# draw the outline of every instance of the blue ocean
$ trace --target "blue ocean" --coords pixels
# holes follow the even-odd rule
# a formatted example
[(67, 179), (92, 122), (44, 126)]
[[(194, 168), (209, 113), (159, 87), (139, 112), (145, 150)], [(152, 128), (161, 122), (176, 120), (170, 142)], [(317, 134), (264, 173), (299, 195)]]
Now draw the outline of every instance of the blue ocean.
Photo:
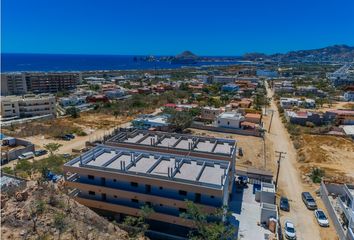
[[(145, 69), (174, 69), (183, 67), (186, 65), (180, 64), (171, 64), (170, 62), (162, 61), (156, 61), (150, 62), (141, 60), (144, 56), (109, 55), (88, 55), (66, 54), (25, 54), (3, 53), (1, 56), (1, 71), (4, 72), (31, 71), (41, 71), (45, 72), (52, 71), (80, 71), (103, 70), (122, 70)], [(241, 62), (235, 61), (226, 61), (221, 60), (214, 62), (198, 62), (192, 65), (187, 65), (194, 67), (212, 65), (233, 65), (242, 64)]]

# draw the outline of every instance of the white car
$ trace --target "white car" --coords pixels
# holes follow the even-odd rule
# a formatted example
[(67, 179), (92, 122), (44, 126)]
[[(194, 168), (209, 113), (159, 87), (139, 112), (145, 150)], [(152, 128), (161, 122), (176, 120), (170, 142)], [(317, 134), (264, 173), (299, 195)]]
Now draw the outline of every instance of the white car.
[(314, 214), (316, 219), (318, 223), (321, 227), (329, 227), (329, 223), (328, 219), (323, 211), (324, 210), (318, 209), (314, 211)]
[(30, 159), (35, 157), (33, 156), (35, 156), (33, 152), (27, 152), (22, 154), (17, 158), (20, 160), (25, 160)]
[(284, 230), (286, 239), (290, 239), (292, 240), (296, 239), (296, 232), (295, 227), (293, 223), (291, 221), (287, 220), (286, 222), (285, 220), (284, 226)]

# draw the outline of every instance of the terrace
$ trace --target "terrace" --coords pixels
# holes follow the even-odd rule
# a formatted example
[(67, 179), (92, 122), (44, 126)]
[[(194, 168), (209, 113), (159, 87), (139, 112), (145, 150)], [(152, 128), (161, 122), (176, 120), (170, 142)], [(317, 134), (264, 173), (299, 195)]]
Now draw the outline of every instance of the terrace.
[(145, 151), (140, 151), (103, 145), (99, 145), (87, 152), (65, 164), (65, 166), (79, 168), (87, 168), (107, 171), (130, 175), (139, 175), (143, 177), (157, 178), (166, 180), (180, 182), (194, 185), (203, 186), (215, 189), (222, 189), (225, 183), (230, 166), (230, 163), (226, 161), (220, 161), (206, 160), (201, 158), (189, 157), (182, 157), (178, 155), (167, 154), (163, 154)]
[(119, 131), (116, 135), (109, 139), (108, 138), (107, 144), (121, 146), (120, 144), (124, 144), (124, 146), (139, 145), (147, 145), (160, 148), (181, 150), (204, 153), (209, 153), (215, 155), (221, 155), (231, 157), (234, 155), (236, 141), (232, 140), (213, 138), (195, 136), (180, 134), (148, 131), (142, 130), (126, 131), (122, 130), (124, 131)]

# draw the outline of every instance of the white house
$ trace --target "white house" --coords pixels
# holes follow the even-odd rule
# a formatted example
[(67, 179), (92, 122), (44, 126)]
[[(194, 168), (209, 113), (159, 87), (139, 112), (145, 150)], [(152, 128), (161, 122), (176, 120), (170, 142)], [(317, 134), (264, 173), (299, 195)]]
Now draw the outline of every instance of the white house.
[(223, 112), (225, 113), (221, 113), (216, 119), (215, 122), (215, 126), (219, 127), (230, 128), (240, 128), (240, 123), (245, 120), (244, 116), (242, 116), (242, 114), (234, 112)]

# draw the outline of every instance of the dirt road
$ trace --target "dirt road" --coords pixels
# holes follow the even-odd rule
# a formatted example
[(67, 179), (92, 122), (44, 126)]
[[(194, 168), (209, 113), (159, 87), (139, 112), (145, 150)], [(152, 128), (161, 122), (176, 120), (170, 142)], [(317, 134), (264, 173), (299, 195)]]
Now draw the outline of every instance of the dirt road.
[[(304, 190), (298, 170), (296, 166), (296, 160), (297, 154), (295, 149), (284, 126), (283, 125), (276, 106), (272, 100), (270, 109), (274, 111), (274, 114), (270, 133), (266, 134), (266, 140), (272, 142), (276, 151), (286, 152), (285, 156), (281, 162), (278, 188), (278, 192), (288, 197), (290, 202), (291, 210), (289, 213), (281, 212), (281, 225), (287, 219), (291, 220), (295, 224), (297, 231), (297, 239), (306, 240), (322, 240), (318, 225), (315, 221), (312, 211), (307, 210), (301, 199), (301, 194)], [(272, 92), (267, 87), (268, 97), (272, 97)]]

